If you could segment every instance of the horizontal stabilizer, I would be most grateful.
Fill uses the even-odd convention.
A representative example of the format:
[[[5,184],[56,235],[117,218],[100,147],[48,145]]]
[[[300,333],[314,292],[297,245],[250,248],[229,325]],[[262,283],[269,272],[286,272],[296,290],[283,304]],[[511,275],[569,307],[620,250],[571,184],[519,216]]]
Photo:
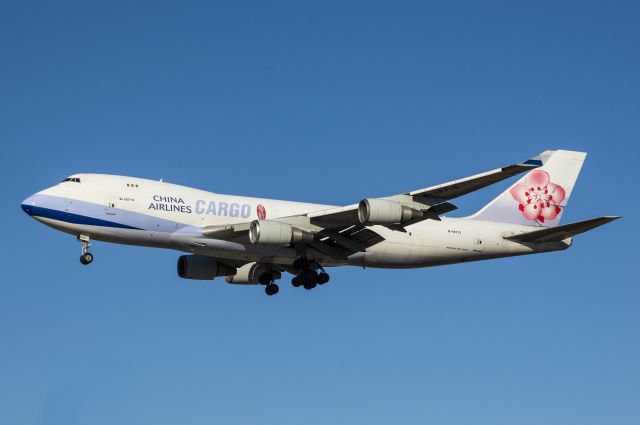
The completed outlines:
[[[560,241],[603,225],[620,218],[619,216],[606,216],[592,219],[544,229],[506,237],[504,239],[522,243],[535,243]]]

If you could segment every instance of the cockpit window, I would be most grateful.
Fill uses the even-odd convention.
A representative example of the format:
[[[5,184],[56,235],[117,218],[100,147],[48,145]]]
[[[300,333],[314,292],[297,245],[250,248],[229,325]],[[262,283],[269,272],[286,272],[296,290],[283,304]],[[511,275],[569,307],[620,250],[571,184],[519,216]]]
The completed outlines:
[[[70,177],[66,178],[61,182],[75,182],[80,183],[80,178]]]

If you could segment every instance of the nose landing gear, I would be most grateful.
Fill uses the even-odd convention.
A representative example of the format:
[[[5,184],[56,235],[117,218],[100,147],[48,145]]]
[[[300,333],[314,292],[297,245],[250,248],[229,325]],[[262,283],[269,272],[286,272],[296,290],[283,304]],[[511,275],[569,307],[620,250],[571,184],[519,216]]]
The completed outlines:
[[[94,258],[92,254],[88,252],[89,247],[91,247],[90,240],[89,236],[84,235],[80,235],[76,238],[82,243],[81,255],[80,257],[80,261],[83,265],[87,265],[92,262]]]
[[[86,265],[90,264],[93,260],[93,256],[91,253],[87,252],[83,254],[82,254],[80,258],[80,262],[84,265]]]

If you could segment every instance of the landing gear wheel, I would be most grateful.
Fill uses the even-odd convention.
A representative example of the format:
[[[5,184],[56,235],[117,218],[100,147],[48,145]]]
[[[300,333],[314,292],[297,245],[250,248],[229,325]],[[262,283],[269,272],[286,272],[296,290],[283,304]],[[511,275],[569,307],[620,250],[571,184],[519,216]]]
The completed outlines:
[[[80,256],[80,261],[83,265],[87,265],[91,263],[93,260],[93,256],[91,253],[87,252]]]
[[[316,283],[315,282],[316,277],[316,273],[315,271],[310,269],[307,269],[302,272],[300,276],[301,276],[303,283],[312,282]]]
[[[266,285],[265,289],[265,293],[269,296],[271,296],[276,294],[279,292],[279,288],[277,284],[273,283],[269,283],[271,284]]]
[[[82,247],[81,251],[80,262],[84,265],[90,264],[93,260],[93,255],[87,251],[91,246],[89,237],[85,235],[78,235],[77,240],[82,243]]]
[[[294,276],[291,282],[294,287],[300,287],[303,283],[301,276]]]
[[[321,285],[322,285],[328,282],[330,278],[328,273],[324,272],[322,272],[318,274],[316,278],[316,282]]]
[[[313,270],[309,269],[305,269],[300,276],[303,283],[305,289],[309,290],[315,288],[316,286],[317,273]]]

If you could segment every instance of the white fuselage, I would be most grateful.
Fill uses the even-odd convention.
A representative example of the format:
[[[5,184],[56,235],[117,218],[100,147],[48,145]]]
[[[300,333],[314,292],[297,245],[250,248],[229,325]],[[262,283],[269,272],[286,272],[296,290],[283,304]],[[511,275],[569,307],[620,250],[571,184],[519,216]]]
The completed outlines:
[[[202,236],[202,228],[206,226],[240,224],[259,219],[274,219],[330,209],[335,206],[218,194],[164,182],[121,176],[93,174],[79,174],[72,177],[80,181],[66,181],[31,196],[23,202],[23,209],[36,219],[56,229],[76,235],[84,235],[92,239],[123,244],[167,248],[233,260],[282,264],[291,264],[300,253],[291,247],[231,242]],[[469,219],[442,217],[441,221],[428,219],[406,227],[406,233],[381,226],[371,226],[372,230],[382,236],[385,240],[349,257],[345,260],[336,260],[310,248],[302,254],[327,266],[352,265],[371,267],[400,268],[424,267],[564,249],[570,245],[570,241],[530,245],[513,242],[502,237],[530,231],[532,227]]]

